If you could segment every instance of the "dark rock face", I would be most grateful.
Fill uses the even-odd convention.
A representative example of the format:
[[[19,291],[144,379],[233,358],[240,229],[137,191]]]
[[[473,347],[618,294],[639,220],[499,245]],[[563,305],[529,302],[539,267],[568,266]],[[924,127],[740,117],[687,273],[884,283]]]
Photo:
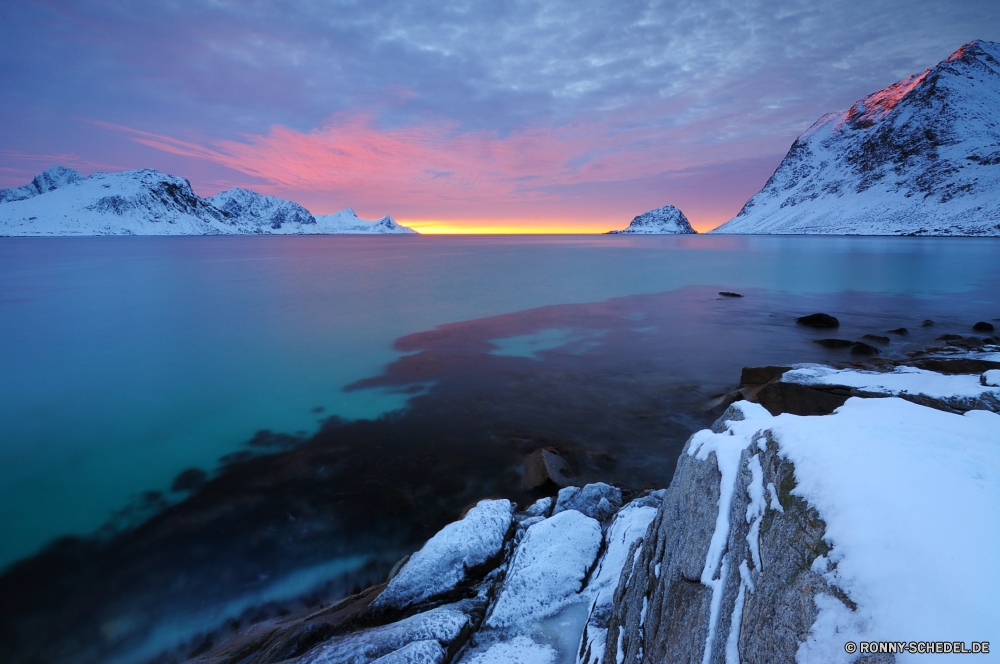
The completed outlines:
[[[995,328],[992,324],[984,321],[980,321],[973,326],[973,330],[979,332],[993,332]]]
[[[819,328],[835,328],[839,327],[839,319],[824,313],[818,313],[797,318],[796,322],[801,325]]]
[[[744,295],[733,292],[723,291],[718,294],[724,297],[737,298],[742,298],[743,296]]]
[[[821,339],[813,340],[813,342],[827,348],[843,348],[855,345],[855,342],[849,340],[837,339],[830,338],[832,339]]]
[[[549,482],[561,487],[567,487],[571,482],[571,478],[575,476],[568,463],[555,448],[549,447],[538,449],[526,456],[524,463],[524,473],[523,486],[526,490],[542,486]]]
[[[901,327],[893,330],[888,330],[888,333],[894,334],[900,336],[907,336],[909,333],[906,328]]]
[[[792,369],[790,367],[776,366],[767,366],[763,367],[744,367],[741,374],[740,385],[741,387],[749,385],[762,385],[782,376],[786,372]]]
[[[828,415],[845,403],[852,394],[851,389],[843,386],[811,386],[776,381],[766,385],[751,400],[761,404],[773,415],[788,413],[799,415]]]

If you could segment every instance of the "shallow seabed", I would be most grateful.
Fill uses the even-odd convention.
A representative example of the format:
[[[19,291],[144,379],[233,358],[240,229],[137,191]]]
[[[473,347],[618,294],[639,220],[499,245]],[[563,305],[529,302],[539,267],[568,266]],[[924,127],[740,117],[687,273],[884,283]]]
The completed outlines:
[[[543,444],[573,453],[580,478],[664,486],[683,440],[712,420],[712,397],[733,387],[742,366],[847,360],[849,355],[810,342],[823,336],[853,339],[906,326],[882,351],[898,356],[944,332],[970,334],[973,322],[1000,318],[1000,240],[955,238],[550,236],[546,237],[235,237],[0,239],[0,342],[6,350],[0,381],[0,566],[0,660],[57,662],[138,661],[227,621],[245,621],[285,609],[290,601],[319,602],[380,578],[391,564],[480,496],[498,493],[523,502],[538,495],[519,488],[522,456]],[[835,332],[800,328],[793,318],[818,311],[837,315],[843,325]],[[721,298],[717,291],[737,291],[744,298]]]

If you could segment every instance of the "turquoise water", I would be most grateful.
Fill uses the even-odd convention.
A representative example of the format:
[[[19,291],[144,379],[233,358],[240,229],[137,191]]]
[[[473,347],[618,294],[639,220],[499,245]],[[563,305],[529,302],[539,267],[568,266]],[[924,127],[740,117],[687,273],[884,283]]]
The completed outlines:
[[[258,430],[312,434],[322,417],[369,418],[404,407],[414,392],[383,387],[345,391],[344,387],[377,374],[405,353],[393,347],[398,338],[442,325],[559,304],[577,304],[703,285],[728,290],[849,299],[852,293],[906,295],[955,317],[994,318],[1000,316],[1000,241],[993,239],[765,237],[623,237],[619,236],[475,237],[145,237],[0,240],[0,469],[0,567],[31,553],[56,536],[91,533],[145,491],[167,491],[178,472],[195,466],[211,472],[221,457],[235,451]],[[496,356],[532,358],[547,350],[570,345],[582,354],[601,341],[601,331],[555,326],[531,333],[491,339]]]

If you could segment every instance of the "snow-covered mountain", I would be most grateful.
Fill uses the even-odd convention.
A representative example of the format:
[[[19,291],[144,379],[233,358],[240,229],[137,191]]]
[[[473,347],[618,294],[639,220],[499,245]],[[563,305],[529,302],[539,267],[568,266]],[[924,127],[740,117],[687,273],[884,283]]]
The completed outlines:
[[[629,226],[623,230],[612,230],[607,234],[696,234],[685,215],[674,206],[669,205],[646,212],[633,218]]]
[[[230,220],[237,221],[241,232],[276,234],[318,233],[316,220],[310,212],[296,203],[275,197],[261,194],[243,188],[234,188],[209,197],[207,201],[229,215]]]
[[[194,193],[188,180],[148,169],[112,173],[97,173],[85,178],[73,169],[54,167],[35,177],[32,183],[19,188],[0,190],[0,236],[116,235],[289,234],[351,234],[416,233],[387,216],[377,221],[362,220],[349,208],[336,214],[316,217],[296,203],[238,188],[223,192],[206,200]]]
[[[1000,235],[1000,43],[973,40],[932,69],[904,79],[855,103],[849,110],[823,116],[795,142],[765,187],[749,201],[735,218],[710,232],[744,234]]]
[[[83,179],[82,175],[74,169],[60,166],[54,166],[35,176],[31,183],[17,188],[5,189],[0,189],[0,202],[16,201],[28,199]]]
[[[375,221],[360,219],[351,207],[333,214],[316,216],[315,218],[320,232],[334,234],[340,233],[347,234],[388,234],[392,233],[413,234],[418,233],[410,228],[399,224],[391,217],[387,215],[380,219]]]

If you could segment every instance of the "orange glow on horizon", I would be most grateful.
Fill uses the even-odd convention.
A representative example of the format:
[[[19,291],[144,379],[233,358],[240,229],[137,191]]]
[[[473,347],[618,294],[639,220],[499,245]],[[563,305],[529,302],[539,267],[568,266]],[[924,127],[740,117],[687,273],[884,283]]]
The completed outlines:
[[[599,220],[591,221],[547,219],[530,219],[444,220],[414,219],[397,219],[398,223],[411,228],[422,234],[604,234],[611,230],[624,229],[629,223]],[[726,217],[721,219],[704,222],[691,222],[693,228],[700,233],[713,229],[730,218]]]

